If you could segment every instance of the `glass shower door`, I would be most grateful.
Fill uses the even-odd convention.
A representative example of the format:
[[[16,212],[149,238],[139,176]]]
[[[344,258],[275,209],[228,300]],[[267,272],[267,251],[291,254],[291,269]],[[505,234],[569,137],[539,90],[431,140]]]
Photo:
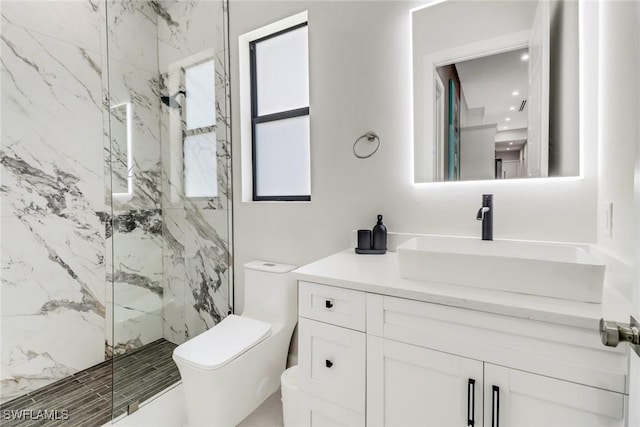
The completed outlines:
[[[110,140],[112,193],[111,274],[108,279],[111,290],[107,321],[111,328],[106,349],[113,356],[113,417],[118,417],[164,391],[181,379],[171,355],[177,345],[215,325],[230,312],[232,289],[230,234],[231,227],[230,154],[228,107],[227,34],[226,1],[143,1],[111,0],[107,2],[107,34]]]

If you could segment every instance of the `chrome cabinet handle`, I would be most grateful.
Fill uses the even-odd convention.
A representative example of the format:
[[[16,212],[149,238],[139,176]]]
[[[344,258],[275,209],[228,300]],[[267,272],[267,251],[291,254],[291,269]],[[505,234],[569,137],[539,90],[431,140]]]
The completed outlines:
[[[326,359],[325,361],[325,365],[327,368],[331,368],[334,364],[331,360]]]

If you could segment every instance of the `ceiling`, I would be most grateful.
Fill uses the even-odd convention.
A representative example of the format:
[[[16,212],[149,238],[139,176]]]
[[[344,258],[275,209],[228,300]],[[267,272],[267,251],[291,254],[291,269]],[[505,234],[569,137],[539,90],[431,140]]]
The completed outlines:
[[[501,141],[495,143],[495,152],[510,151],[518,151],[522,149],[526,143],[526,139],[514,139],[510,141]]]
[[[520,49],[461,62],[455,64],[461,83],[461,87],[469,109],[484,107],[484,121],[476,124],[497,124],[497,131],[510,130],[528,127],[528,105],[520,112],[521,102],[528,99],[528,61],[522,59],[523,54],[528,53],[528,48]],[[517,90],[518,94],[514,94]]]

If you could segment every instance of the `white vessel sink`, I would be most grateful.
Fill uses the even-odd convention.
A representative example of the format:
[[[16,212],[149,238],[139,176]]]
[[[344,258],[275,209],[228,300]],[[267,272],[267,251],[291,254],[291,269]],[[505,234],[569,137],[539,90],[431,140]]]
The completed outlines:
[[[583,248],[576,246],[549,243],[506,240],[483,241],[479,239],[457,237],[429,236],[413,238],[397,247],[400,274],[402,278],[460,285],[593,303],[601,303],[605,269],[605,265],[599,262]]]

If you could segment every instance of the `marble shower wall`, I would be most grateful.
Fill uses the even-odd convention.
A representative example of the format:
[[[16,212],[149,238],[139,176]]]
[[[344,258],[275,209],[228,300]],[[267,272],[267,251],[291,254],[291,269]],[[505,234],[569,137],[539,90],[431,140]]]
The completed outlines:
[[[226,10],[220,1],[151,1],[109,0],[107,4],[110,102],[112,106],[130,102],[134,124],[133,145],[132,194],[113,196],[114,223],[113,238],[106,238],[114,243],[113,312],[107,311],[107,326],[112,327],[109,319],[113,318],[113,342],[109,342],[108,353],[120,354],[162,337],[178,344],[218,323],[229,311],[230,265],[229,229],[230,213],[230,154],[228,136],[228,76],[226,60]],[[171,108],[160,102],[160,97],[173,95],[184,88],[184,67],[206,59],[216,60],[217,123],[216,127],[219,198],[193,200],[184,198],[183,132],[184,126],[181,108]],[[122,115],[111,114],[111,153],[119,160],[125,158],[118,148],[128,145],[114,140],[114,129],[122,128]],[[114,177],[114,182],[126,182],[126,176]],[[184,96],[175,100],[184,104]],[[111,293],[107,288],[107,298],[110,302]]]
[[[2,112],[0,157],[2,202],[0,209],[2,234],[0,260],[2,270],[1,295],[1,378],[0,401],[5,401],[45,385],[104,360],[105,326],[105,227],[102,221],[105,213],[103,159],[103,68],[101,64],[102,5],[96,0],[71,2],[45,1],[3,1],[1,5],[2,20],[1,39],[1,108]]]
[[[1,41],[1,144],[0,149],[1,305],[0,401],[6,401],[83,369],[161,337],[180,343],[218,322],[229,311],[231,272],[230,221],[231,217],[228,70],[226,44],[226,3],[215,1],[136,1],[132,0],[18,1],[3,0],[0,4],[2,16]],[[215,60],[217,101],[216,143],[219,198],[187,200],[182,192],[182,118],[179,111],[160,104],[160,96],[170,94],[183,85],[183,68],[193,60]],[[130,103],[132,164],[126,164],[126,116],[121,109],[110,114],[110,106]],[[110,164],[112,156],[116,164],[112,178]]]
[[[209,60],[215,61],[216,122],[215,126],[218,185],[218,196],[207,199],[185,198],[184,189],[183,139],[186,127],[182,109],[161,105],[162,175],[162,205],[164,232],[163,267],[164,298],[163,335],[168,340],[179,344],[211,327],[225,317],[230,309],[232,272],[231,245],[231,187],[230,178],[231,156],[229,136],[229,97],[228,66],[226,1],[171,1],[159,2],[158,22],[160,87],[163,94],[170,95],[185,89],[184,69]],[[184,97],[177,100],[184,103]]]

